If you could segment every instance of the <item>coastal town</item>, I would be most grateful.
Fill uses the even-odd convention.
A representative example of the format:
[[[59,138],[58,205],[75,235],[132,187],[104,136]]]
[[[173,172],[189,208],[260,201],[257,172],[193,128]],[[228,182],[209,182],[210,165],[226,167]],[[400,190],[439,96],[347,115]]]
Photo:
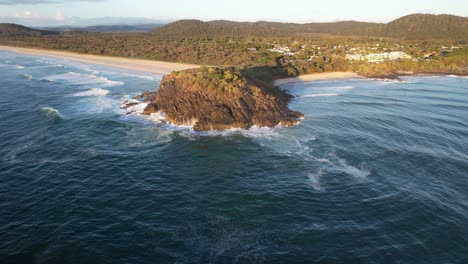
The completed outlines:
[[[326,45],[311,45],[299,44],[296,40],[289,46],[285,46],[277,44],[264,43],[273,47],[265,49],[271,53],[275,53],[286,57],[288,62],[293,62],[303,60],[310,62],[318,58],[325,60],[330,56],[340,56],[346,58],[348,62],[365,62],[369,64],[377,64],[389,61],[401,61],[405,60],[415,62],[419,62],[425,60],[431,60],[438,56],[446,56],[458,50],[468,47],[468,44],[456,46],[455,45],[445,46],[444,44],[434,47],[430,50],[423,46],[418,50],[418,45],[409,45],[408,47],[399,44],[391,45],[383,45],[376,43],[370,46],[363,46],[337,45],[330,46]],[[261,50],[256,48],[248,48],[249,51],[257,52]],[[410,55],[403,50],[409,51],[412,54]]]

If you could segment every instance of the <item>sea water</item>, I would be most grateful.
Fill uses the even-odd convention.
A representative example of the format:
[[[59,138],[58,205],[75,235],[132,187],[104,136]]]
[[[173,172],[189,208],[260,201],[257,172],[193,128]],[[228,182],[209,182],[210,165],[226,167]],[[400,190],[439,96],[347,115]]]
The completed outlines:
[[[189,128],[162,124],[159,118],[130,115],[120,109],[121,103],[144,91],[157,89],[162,76],[43,57],[21,55],[0,50],[0,263],[346,263],[468,263],[468,79],[450,76],[428,77],[405,77],[402,81],[362,80],[321,81],[283,86],[295,97],[289,108],[303,112],[306,118],[292,128],[258,128],[196,133]]]

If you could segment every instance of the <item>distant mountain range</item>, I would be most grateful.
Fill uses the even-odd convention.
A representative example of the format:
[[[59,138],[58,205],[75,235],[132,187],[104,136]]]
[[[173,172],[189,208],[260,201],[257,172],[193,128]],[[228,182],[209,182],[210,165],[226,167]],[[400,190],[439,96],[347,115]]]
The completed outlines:
[[[82,27],[73,27],[69,26],[55,27],[49,27],[39,28],[37,29],[45,30],[63,32],[72,31],[95,32],[101,32],[105,33],[106,32],[110,33],[115,32],[148,32],[153,30],[158,27],[163,26],[163,24],[137,24],[135,25],[101,25]]]
[[[468,18],[450,15],[412,14],[387,23],[375,23],[351,21],[347,21],[328,23],[309,23],[305,24],[268,22],[263,21],[257,22],[237,22],[221,20],[206,22],[198,20],[181,20],[166,25],[156,24],[124,25],[111,25],[80,27],[61,27],[34,29],[12,24],[0,24],[0,36],[28,36],[51,35],[66,31],[105,32],[146,32],[150,31],[152,35],[163,37],[173,37],[177,38],[184,37],[227,36],[251,36],[266,37],[321,34],[348,36],[391,37],[395,38],[412,39],[468,39]]]
[[[15,24],[4,23],[0,23],[0,36],[12,37],[14,36],[18,37],[19,36],[36,36],[53,35],[57,35],[60,33],[55,31],[41,30],[30,28],[23,26]]]
[[[152,33],[163,37],[198,36],[260,36],[264,37],[273,36],[286,36],[306,34],[325,34],[353,36],[390,37],[410,39],[432,39],[437,38],[464,39],[468,39],[468,18],[450,15],[412,14],[398,19],[385,24],[381,23],[375,23],[351,21],[346,21],[330,23],[310,23],[304,24],[269,22],[251,22],[215,21],[205,22],[197,20],[180,20],[155,29]]]

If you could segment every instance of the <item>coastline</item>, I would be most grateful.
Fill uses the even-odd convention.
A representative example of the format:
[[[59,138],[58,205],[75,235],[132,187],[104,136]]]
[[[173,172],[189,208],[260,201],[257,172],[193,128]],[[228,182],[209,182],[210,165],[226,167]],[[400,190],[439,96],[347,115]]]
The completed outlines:
[[[335,72],[315,73],[298,76],[299,77],[278,79],[274,83],[274,85],[279,86],[297,83],[311,82],[315,81],[332,80],[355,79],[370,79],[393,80],[399,80],[401,81],[400,77],[409,76],[447,76],[468,77],[468,73],[448,72],[440,72],[436,71],[432,72],[428,71],[419,71],[415,72],[401,72],[384,74],[368,75],[362,75],[358,73],[352,72]]]
[[[201,67],[202,65],[191,64],[187,63],[178,63],[152,60],[98,55],[87,54],[58,50],[50,50],[38,48],[28,48],[12,46],[0,45],[1,50],[36,56],[40,56],[63,59],[86,63],[137,71],[165,75],[170,74],[174,71],[179,71]],[[384,79],[399,80],[401,76],[441,76],[445,75],[468,76],[468,73],[439,72],[437,71],[432,72],[428,71],[417,71],[415,72],[400,72],[384,74],[368,75],[364,75],[354,72],[330,72],[306,74],[295,77],[278,79],[274,81],[274,86],[279,86],[291,84],[327,80],[354,79]]]
[[[30,48],[26,48],[9,46],[0,45],[0,50],[4,50],[24,54],[38,56],[50,57],[71,60],[79,62],[94,64],[125,69],[136,71],[146,72],[165,75],[165,74],[169,74],[173,71],[177,71],[200,67],[200,65],[177,63],[128,58],[94,55],[77,53],[65,51]]]
[[[357,73],[351,72],[326,72],[324,73],[317,73],[302,75],[297,77],[291,78],[278,79],[273,83],[277,86],[285,85],[289,84],[305,82],[309,82],[323,80],[327,80],[350,79],[363,79],[368,78],[363,76],[362,76]]]

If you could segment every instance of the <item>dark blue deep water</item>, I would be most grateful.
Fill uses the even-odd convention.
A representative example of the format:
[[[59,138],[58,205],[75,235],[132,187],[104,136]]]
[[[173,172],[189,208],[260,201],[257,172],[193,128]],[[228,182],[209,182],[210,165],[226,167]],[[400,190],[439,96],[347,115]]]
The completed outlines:
[[[27,56],[0,51],[0,263],[371,263],[468,263],[468,79],[457,77],[409,77],[400,82],[373,80],[327,81],[284,86],[297,97],[290,108],[303,112],[306,117],[301,124],[292,128],[237,130],[199,134],[188,129],[161,125],[151,119],[127,115],[119,109],[121,102],[143,91],[155,89],[162,77],[48,58]]]

